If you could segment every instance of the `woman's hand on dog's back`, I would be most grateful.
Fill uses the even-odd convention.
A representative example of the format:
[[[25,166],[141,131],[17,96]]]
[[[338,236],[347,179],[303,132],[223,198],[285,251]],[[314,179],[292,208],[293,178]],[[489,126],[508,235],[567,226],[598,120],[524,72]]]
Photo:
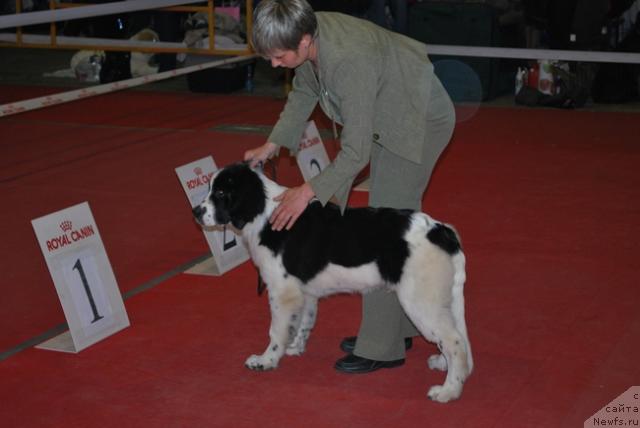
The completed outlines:
[[[274,198],[274,201],[280,202],[272,214],[269,221],[272,225],[273,230],[279,231],[285,228],[289,230],[304,211],[308,205],[309,201],[315,197],[315,193],[309,183],[305,183],[297,187],[291,188]]]

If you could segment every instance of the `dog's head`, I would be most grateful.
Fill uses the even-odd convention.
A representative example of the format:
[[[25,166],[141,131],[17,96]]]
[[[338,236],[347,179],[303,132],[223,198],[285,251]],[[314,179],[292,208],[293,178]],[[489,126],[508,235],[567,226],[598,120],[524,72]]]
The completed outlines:
[[[226,167],[218,171],[211,180],[209,192],[204,201],[193,208],[193,214],[197,222],[204,226],[211,226],[231,224],[236,228],[240,230],[248,223],[252,222],[257,216],[264,212],[266,196],[263,182],[259,174],[253,170],[245,163],[238,163]]]

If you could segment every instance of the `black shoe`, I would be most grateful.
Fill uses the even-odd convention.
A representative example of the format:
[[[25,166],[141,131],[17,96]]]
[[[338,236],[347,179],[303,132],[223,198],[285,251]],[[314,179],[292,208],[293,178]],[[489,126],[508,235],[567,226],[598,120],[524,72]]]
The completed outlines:
[[[357,337],[353,336],[344,338],[340,344],[340,349],[346,353],[353,353],[356,343]],[[412,345],[412,339],[412,337],[405,338],[405,350],[411,349]]]
[[[405,363],[405,359],[402,359],[390,361],[378,361],[356,356],[357,355],[350,354],[338,360],[335,364],[335,369],[342,372],[350,374],[359,374],[372,372],[382,368],[392,368],[400,366]]]

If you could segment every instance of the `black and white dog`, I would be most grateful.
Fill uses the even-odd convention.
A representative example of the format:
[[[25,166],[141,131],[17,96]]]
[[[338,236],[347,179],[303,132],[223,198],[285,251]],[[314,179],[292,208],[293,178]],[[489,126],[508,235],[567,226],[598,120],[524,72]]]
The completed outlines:
[[[204,201],[192,210],[196,220],[203,226],[224,225],[230,223],[239,230],[268,289],[271,313],[270,342],[263,354],[250,356],[244,365],[253,370],[267,370],[276,368],[282,355],[301,355],[316,318],[318,298],[337,293],[365,292],[382,287],[395,291],[406,313],[425,338],[437,344],[441,353],[431,356],[428,361],[429,368],[448,371],[444,384],[431,387],[427,396],[435,401],[446,402],[460,397],[465,381],[472,371],[473,363],[465,322],[463,288],[465,280],[465,259],[457,235],[451,227],[436,221],[424,213],[386,208],[347,208],[342,216],[338,207],[330,203],[323,207],[318,201],[311,202],[290,230],[273,231],[268,220],[277,205],[272,199],[287,190],[245,164],[234,164],[217,172],[211,182],[210,192]]]

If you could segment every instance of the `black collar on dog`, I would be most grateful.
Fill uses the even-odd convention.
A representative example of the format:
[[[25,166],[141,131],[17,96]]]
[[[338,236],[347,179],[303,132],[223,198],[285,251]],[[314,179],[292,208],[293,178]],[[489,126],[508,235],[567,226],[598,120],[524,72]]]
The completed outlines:
[[[258,273],[258,278],[257,291],[257,295],[260,296],[262,295],[266,287],[266,285],[262,279],[262,278],[259,272]]]

